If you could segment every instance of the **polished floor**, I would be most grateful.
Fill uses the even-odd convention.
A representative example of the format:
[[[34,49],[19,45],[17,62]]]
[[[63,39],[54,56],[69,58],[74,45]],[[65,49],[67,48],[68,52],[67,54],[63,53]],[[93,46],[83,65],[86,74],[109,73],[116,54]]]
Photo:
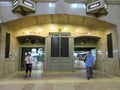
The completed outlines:
[[[33,69],[31,77],[29,77],[25,78],[25,71],[20,71],[12,75],[10,75],[4,76],[0,78],[0,90],[120,90],[120,77],[116,77],[108,75],[107,75],[104,73],[100,72],[96,70],[94,70],[94,77],[92,79],[88,80],[86,77],[86,71],[83,66],[81,69],[80,64],[76,63],[75,64],[75,70],[72,72],[47,72],[43,71],[43,65],[42,63],[38,63],[38,64],[34,66],[34,71]]]
[[[92,79],[88,80],[87,80],[86,76],[86,72],[83,68],[83,70],[76,70],[73,72],[42,72],[42,70],[33,70],[31,77],[25,78],[25,72],[23,71],[18,72],[15,74],[11,76],[6,76],[0,80],[0,90],[120,90],[120,77],[115,77],[107,75],[103,73],[99,72],[95,70],[94,71],[94,77]]]

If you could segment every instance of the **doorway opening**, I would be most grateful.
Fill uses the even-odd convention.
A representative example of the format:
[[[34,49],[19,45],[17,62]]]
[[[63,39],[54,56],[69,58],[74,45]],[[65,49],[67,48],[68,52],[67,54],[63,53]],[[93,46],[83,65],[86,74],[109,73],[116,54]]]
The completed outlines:
[[[33,64],[33,68],[31,69],[36,70],[42,70],[43,72],[44,68],[44,59],[45,55],[44,52],[44,48],[42,47],[23,47],[22,50],[20,64],[20,68],[21,70],[25,70],[25,68],[24,59],[28,52],[31,52],[31,56],[32,55],[34,59]]]
[[[80,59],[77,58],[80,57],[84,57],[86,55],[89,50],[91,50],[93,57],[94,55],[95,61],[96,59],[96,48],[95,47],[91,47],[87,48],[88,47],[82,48],[84,47],[80,48],[82,47],[77,47],[75,48],[74,49],[74,70],[77,70],[86,69],[85,63],[84,60]],[[95,68],[95,67],[94,66],[94,68]]]

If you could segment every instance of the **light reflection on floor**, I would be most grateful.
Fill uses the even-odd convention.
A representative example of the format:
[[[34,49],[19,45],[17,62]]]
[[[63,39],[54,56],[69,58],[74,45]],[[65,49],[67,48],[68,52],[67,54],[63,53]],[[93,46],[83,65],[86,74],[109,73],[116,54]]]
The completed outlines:
[[[24,70],[23,72],[19,72],[14,76],[10,78],[3,80],[0,81],[0,90],[120,90],[120,77],[111,77],[103,74],[96,71],[94,71],[94,78],[90,80],[88,80],[86,79],[86,75],[85,70],[77,70],[74,72],[63,72],[65,73],[57,72],[43,72],[40,70],[33,70],[31,78],[25,78],[24,75]]]
[[[86,68],[85,63],[84,61],[76,60],[75,59],[74,65],[74,69],[85,69]]]
[[[115,77],[107,75],[96,70],[94,70],[94,75],[93,79],[89,80],[87,80],[86,75],[86,70],[84,69],[76,69],[72,72],[45,72],[43,68],[43,64],[42,63],[38,63],[38,65],[34,67],[39,69],[37,70],[33,70],[32,72],[32,76],[29,78],[25,78],[25,71],[20,71],[18,72],[14,75],[4,78],[1,80],[0,81],[0,90],[120,90],[120,77]]]

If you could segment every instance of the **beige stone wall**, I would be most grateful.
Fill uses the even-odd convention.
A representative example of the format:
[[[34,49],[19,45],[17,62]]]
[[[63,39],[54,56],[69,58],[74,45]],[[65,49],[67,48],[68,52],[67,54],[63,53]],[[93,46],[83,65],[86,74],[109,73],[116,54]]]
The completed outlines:
[[[97,56],[96,65],[98,70],[103,71],[109,74],[114,75],[119,75],[119,68],[118,51],[117,34],[117,30],[116,28],[106,29],[102,28],[92,29],[78,25],[60,24],[41,24],[43,25],[38,25],[30,26],[25,28],[17,29],[18,30],[14,29],[14,30],[12,29],[14,25],[10,29],[10,25],[8,29],[7,25],[2,26],[2,30],[1,41],[2,42],[0,50],[1,51],[0,58],[0,67],[1,69],[0,74],[1,76],[4,75],[18,71],[19,66],[20,54],[20,49],[18,48],[23,47],[28,45],[19,45],[18,41],[17,41],[16,37],[21,36],[30,35],[34,35],[46,37],[48,36],[49,32],[70,32],[72,37],[85,36],[94,36],[102,38],[98,41],[97,45],[88,45],[89,47],[93,46],[97,48]],[[107,42],[106,35],[111,32],[112,32],[113,38],[113,47],[114,57],[112,58],[108,58],[107,55]],[[5,33],[8,32],[11,34],[11,39],[10,43],[11,43],[10,47],[10,51],[11,55],[9,58],[5,59]],[[79,45],[78,45],[74,47],[79,47]]]
[[[1,43],[0,54],[1,52],[0,57],[0,76],[5,76],[9,74],[14,73],[18,70],[18,66],[19,54],[19,48],[18,43],[14,35],[13,31],[6,27],[7,26],[2,26],[1,38],[3,39],[1,39],[2,45]],[[5,37],[7,31],[8,32],[10,33],[10,54],[9,58],[5,58],[5,43],[6,39],[5,41],[6,37],[5,39],[6,35]]]
[[[102,33],[101,32],[100,34],[101,30],[98,30],[90,29],[86,27],[74,25],[64,24],[46,24],[42,25],[38,25],[32,26],[26,28],[18,29],[20,30],[15,30],[14,33],[15,37],[27,35],[36,35],[45,37],[48,36],[49,32],[59,32],[59,30],[62,32],[69,32],[72,34],[70,35],[74,37],[81,36],[85,36],[83,35],[88,36],[95,36],[100,37]]]
[[[97,66],[98,70],[99,70],[111,75],[120,75],[119,69],[119,65],[118,50],[118,44],[117,37],[118,39],[117,32],[116,28],[111,28],[113,29],[105,30],[105,32],[103,32],[102,36],[101,34],[101,39],[99,41],[97,45]],[[108,57],[107,54],[108,56],[107,45],[107,34],[110,34],[108,33],[112,33],[112,37],[113,49],[113,58],[108,58]]]

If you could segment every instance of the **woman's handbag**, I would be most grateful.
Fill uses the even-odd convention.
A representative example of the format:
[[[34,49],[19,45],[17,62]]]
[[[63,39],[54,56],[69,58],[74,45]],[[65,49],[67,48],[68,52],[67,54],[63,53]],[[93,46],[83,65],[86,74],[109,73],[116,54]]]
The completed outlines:
[[[29,68],[32,68],[32,64],[29,64]]]

